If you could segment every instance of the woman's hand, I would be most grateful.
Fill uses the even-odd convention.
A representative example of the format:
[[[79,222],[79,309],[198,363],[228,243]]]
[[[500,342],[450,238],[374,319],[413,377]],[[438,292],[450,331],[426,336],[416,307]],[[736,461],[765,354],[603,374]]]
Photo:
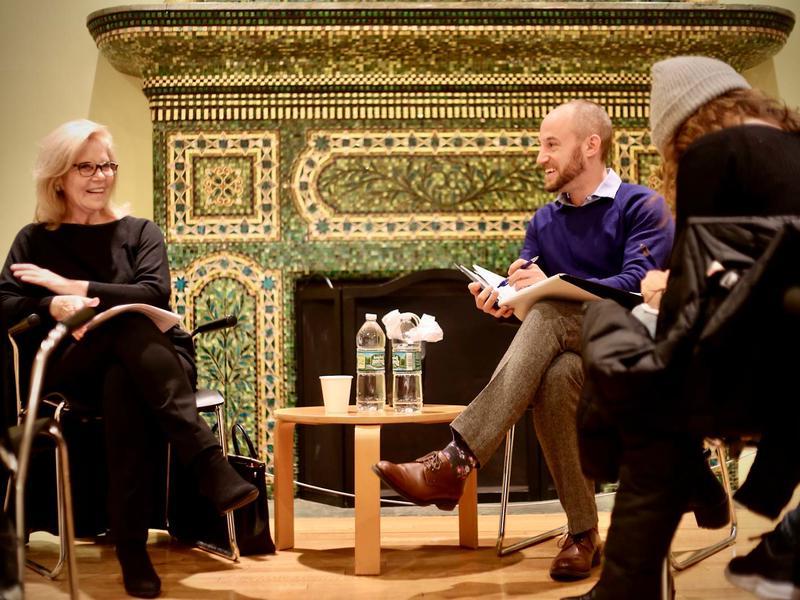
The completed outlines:
[[[67,279],[51,271],[30,263],[17,263],[11,265],[11,271],[16,278],[26,283],[43,287],[57,294],[66,295],[86,296],[88,293],[88,281],[80,281]]]
[[[652,270],[647,272],[641,283],[641,292],[645,303],[649,306],[655,309],[659,309],[660,303],[667,286],[667,282],[669,275],[669,270],[664,271],[656,270]]]
[[[495,308],[498,296],[497,290],[490,288],[483,288],[480,283],[475,282],[468,284],[468,288],[475,298],[476,307],[486,313],[499,318],[510,317],[513,313],[513,309],[510,307]]]
[[[61,321],[71,316],[80,310],[86,307],[95,307],[99,305],[99,298],[88,298],[76,295],[57,295],[52,298],[50,305],[49,311],[52,317],[57,321]]]

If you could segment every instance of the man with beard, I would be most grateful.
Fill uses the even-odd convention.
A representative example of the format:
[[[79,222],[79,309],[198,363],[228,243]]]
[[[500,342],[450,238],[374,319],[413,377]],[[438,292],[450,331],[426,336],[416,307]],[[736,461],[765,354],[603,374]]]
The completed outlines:
[[[453,441],[441,451],[432,452],[412,463],[395,464],[384,460],[372,467],[379,477],[404,497],[417,504],[452,509],[463,493],[464,481],[471,470],[487,463],[507,432],[531,404],[538,439],[568,519],[569,532],[549,571],[555,580],[571,580],[589,577],[591,568],[599,563],[601,550],[593,482],[584,478],[579,459],[575,413],[584,377],[580,353],[582,314],[581,303],[544,299],[532,307],[488,384],[452,424]],[[567,273],[624,290],[637,291],[646,271],[665,265],[671,249],[674,226],[665,200],[648,187],[621,182],[619,176],[606,166],[612,143],[612,122],[603,108],[589,101],[577,100],[556,107],[542,121],[539,134],[540,148],[536,163],[544,172],[544,190],[559,193],[554,201],[537,210],[528,226],[520,258],[510,265],[508,283],[518,289],[529,286],[552,274]],[[472,283],[469,288],[479,309],[496,317],[510,317],[511,308],[496,308],[497,291]],[[536,265],[529,261],[538,255]]]

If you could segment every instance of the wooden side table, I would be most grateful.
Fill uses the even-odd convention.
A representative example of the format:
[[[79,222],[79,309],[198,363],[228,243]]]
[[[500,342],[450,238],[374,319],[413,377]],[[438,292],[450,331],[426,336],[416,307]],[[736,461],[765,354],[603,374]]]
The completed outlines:
[[[275,411],[276,425],[274,455],[274,503],[276,546],[280,550],[294,547],[294,504],[292,475],[294,458],[293,436],[295,424],[308,425],[334,424],[354,426],[355,528],[355,574],[360,575],[380,575],[380,479],[371,471],[371,466],[380,460],[380,431],[382,425],[412,423],[424,424],[449,423],[466,408],[459,405],[424,405],[421,413],[415,414],[396,413],[391,409],[374,413],[360,413],[351,405],[347,414],[326,414],[322,406],[279,409]],[[477,513],[477,476],[474,470],[468,477],[458,508],[459,524],[459,542],[462,547],[478,548]]]

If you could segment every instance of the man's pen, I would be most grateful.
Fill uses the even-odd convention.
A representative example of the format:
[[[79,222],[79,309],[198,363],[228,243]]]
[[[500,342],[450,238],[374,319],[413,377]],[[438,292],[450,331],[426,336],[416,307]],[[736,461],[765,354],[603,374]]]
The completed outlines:
[[[518,268],[521,269],[526,269],[533,265],[538,260],[539,256],[537,255],[527,261]],[[508,278],[504,278],[497,286],[498,288],[506,286],[509,282],[508,283]]]

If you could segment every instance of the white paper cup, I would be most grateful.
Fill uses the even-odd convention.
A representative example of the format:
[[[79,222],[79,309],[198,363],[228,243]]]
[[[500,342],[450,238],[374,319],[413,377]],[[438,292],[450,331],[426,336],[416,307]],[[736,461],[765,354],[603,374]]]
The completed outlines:
[[[347,413],[352,379],[352,375],[329,375],[325,376],[320,376],[325,412],[331,414],[343,414]]]

